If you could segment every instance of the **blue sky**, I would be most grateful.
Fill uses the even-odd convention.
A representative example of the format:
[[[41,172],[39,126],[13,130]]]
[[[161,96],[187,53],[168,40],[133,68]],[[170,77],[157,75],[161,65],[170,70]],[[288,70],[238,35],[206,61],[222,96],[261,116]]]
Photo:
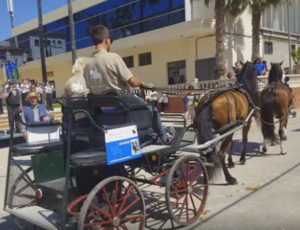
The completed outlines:
[[[14,4],[14,25],[16,26],[24,23],[33,19],[37,17],[37,0],[13,0]],[[7,0],[0,0],[0,23],[1,27],[0,32],[0,41],[4,40],[10,37],[11,37],[11,27],[9,15],[7,11],[7,6],[6,4]],[[67,0],[42,0],[42,8],[43,14],[50,12],[67,4]]]

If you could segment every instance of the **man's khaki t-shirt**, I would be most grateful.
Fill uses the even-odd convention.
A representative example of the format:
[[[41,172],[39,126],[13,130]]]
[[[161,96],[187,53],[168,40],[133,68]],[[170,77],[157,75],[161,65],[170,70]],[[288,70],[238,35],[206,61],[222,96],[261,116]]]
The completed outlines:
[[[84,79],[85,77],[87,87],[90,89],[90,92],[96,95],[102,95],[106,94],[110,92],[121,91],[129,91],[129,86],[127,82],[133,75],[126,65],[123,60],[118,54],[114,53],[107,52],[106,50],[100,49],[93,52],[92,57],[88,59],[84,73]]]

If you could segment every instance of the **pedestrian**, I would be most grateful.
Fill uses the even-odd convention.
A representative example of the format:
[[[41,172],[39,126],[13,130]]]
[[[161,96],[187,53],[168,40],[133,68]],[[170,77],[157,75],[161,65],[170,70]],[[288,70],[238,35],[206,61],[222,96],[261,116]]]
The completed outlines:
[[[23,123],[45,122],[50,121],[50,117],[43,104],[38,103],[39,99],[39,95],[35,92],[31,92],[27,95],[26,100],[28,104],[27,106],[23,106],[22,117],[22,119]],[[28,136],[24,125],[22,125],[21,128],[21,132],[22,132],[25,139],[27,139]]]
[[[28,96],[28,94],[30,90],[29,91],[29,86],[25,80],[23,80],[20,85],[21,96],[22,100],[22,105],[26,105],[26,99],[25,101],[27,94]]]
[[[262,62],[262,58],[260,56],[257,60],[256,68],[258,76],[259,75],[265,75],[267,70],[267,68],[266,64]]]
[[[234,65],[234,67],[232,67],[234,71],[236,79],[237,79],[240,72],[242,68],[241,62],[240,61],[236,61]]]
[[[20,90],[17,88],[16,83],[12,81],[13,82],[9,82],[9,87],[6,89],[9,90],[5,93],[4,98],[5,96],[6,100],[8,115],[9,124],[10,128],[11,128],[15,118],[15,114],[21,111],[22,109],[22,103]],[[12,128],[15,130],[17,131],[15,132],[20,132],[19,122],[15,122],[15,127]]]
[[[165,110],[169,102],[169,99],[167,94],[166,93],[162,93],[161,97],[160,97],[159,101],[161,105],[161,112],[165,112]]]
[[[150,95],[149,95],[151,103],[152,106],[155,107],[157,106],[158,94],[157,92],[152,89],[150,92]]]
[[[47,82],[45,88],[46,100],[47,110],[49,111],[53,111],[53,89],[49,82]]]
[[[2,115],[4,113],[3,108],[3,102],[4,88],[2,84],[0,84],[0,115]]]
[[[98,25],[91,28],[90,33],[91,39],[95,46],[95,51],[93,52],[92,57],[88,59],[84,73],[85,81],[86,79],[87,86],[93,95],[116,95],[122,98],[123,101],[129,105],[144,105],[146,109],[147,109],[153,113],[154,127],[153,127],[160,140],[159,143],[168,144],[174,139],[175,133],[175,129],[165,129],[162,125],[158,111],[155,107],[149,106],[139,97],[130,93],[130,87],[144,87],[146,86],[145,82],[133,76],[132,72],[127,67],[122,58],[118,54],[109,52],[112,41],[110,37],[109,31],[105,26]]]

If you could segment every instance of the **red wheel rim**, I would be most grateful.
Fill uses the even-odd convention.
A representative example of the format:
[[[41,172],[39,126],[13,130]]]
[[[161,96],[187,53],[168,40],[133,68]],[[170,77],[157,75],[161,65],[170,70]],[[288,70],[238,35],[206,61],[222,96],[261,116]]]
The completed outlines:
[[[208,189],[208,183],[206,170],[200,160],[190,157],[191,158],[186,158],[174,165],[174,170],[171,170],[169,178],[167,201],[169,205],[168,207],[171,215],[176,222],[183,225],[189,224],[197,220],[204,208],[206,202]]]
[[[101,229],[125,229],[143,229],[145,216],[145,208],[142,195],[135,185],[131,184],[128,180],[114,180],[110,181],[100,188],[96,194],[90,202],[84,220],[84,229],[94,229],[91,227],[101,227]]]

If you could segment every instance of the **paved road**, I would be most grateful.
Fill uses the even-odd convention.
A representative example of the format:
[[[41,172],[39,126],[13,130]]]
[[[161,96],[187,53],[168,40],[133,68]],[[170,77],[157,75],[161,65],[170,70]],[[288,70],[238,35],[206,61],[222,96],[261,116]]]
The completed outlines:
[[[205,209],[198,222],[190,226],[183,228],[175,227],[179,229],[231,230],[300,230],[300,148],[297,146],[300,141],[300,117],[289,118],[288,131],[288,139],[286,146],[288,154],[283,156],[279,154],[280,150],[279,146],[269,147],[267,154],[261,154],[259,144],[262,140],[262,135],[254,122],[249,135],[249,141],[247,159],[247,163],[243,166],[238,164],[238,155],[241,145],[241,134],[237,133],[234,137],[234,148],[236,167],[230,170],[232,174],[236,177],[239,183],[232,186],[226,185],[222,173],[218,178],[211,182],[207,203]],[[172,225],[168,219],[168,215],[162,213],[158,210],[165,210],[163,199],[155,203],[152,202],[148,203],[147,211],[149,214],[146,226],[146,229],[172,229]],[[0,197],[3,198],[6,171],[7,149],[0,149],[1,158],[0,165]],[[18,229],[5,212],[0,211],[0,230],[13,230]],[[164,190],[149,188],[144,193],[149,199],[153,197],[163,197]],[[3,202],[1,198],[0,205],[3,206]]]

